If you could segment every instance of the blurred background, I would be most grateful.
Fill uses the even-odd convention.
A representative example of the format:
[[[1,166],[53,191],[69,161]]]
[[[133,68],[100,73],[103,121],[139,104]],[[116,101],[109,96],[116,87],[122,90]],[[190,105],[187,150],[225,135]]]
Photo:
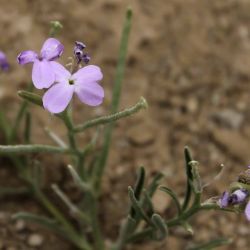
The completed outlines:
[[[204,182],[210,182],[220,169],[220,164],[224,164],[226,168],[222,178],[206,188],[204,199],[221,194],[250,163],[250,0],[154,0],[55,0],[51,1],[37,0],[0,0],[0,49],[6,53],[11,65],[11,71],[0,75],[0,104],[6,111],[7,116],[12,119],[20,103],[16,91],[25,88],[31,79],[31,67],[17,65],[15,56],[22,51],[29,49],[39,51],[49,32],[49,21],[59,20],[64,27],[57,37],[65,46],[65,51],[60,61],[65,64],[72,55],[73,45],[76,40],[84,42],[92,59],[91,64],[100,65],[104,74],[103,84],[106,93],[105,102],[101,107],[93,108],[81,104],[75,99],[75,120],[79,122],[108,112],[108,107],[110,103],[121,32],[126,8],[130,4],[134,13],[120,108],[124,108],[135,104],[141,95],[147,99],[149,106],[147,110],[129,118],[118,122],[115,130],[110,157],[104,180],[100,216],[104,233],[108,241],[114,239],[118,233],[118,227],[127,210],[127,185],[133,185],[138,167],[144,164],[149,179],[159,170],[165,172],[167,185],[175,190],[183,197],[185,188],[185,179],[183,149],[185,145],[189,146],[195,159],[199,161],[201,174]],[[243,215],[228,214],[220,212],[209,212],[200,214],[192,219],[194,235],[190,235],[180,228],[171,229],[171,234],[166,242],[147,244],[140,244],[127,248],[132,250],[183,249],[195,242],[199,243],[222,236],[233,238],[234,242],[229,246],[220,249],[249,249],[250,241],[249,225]],[[24,225],[25,230],[10,220],[10,215],[17,211],[27,211],[44,214],[44,211],[33,201],[27,197],[4,198],[0,202],[0,249],[17,250],[21,249],[66,250],[74,249],[65,241],[34,225]],[[33,157],[42,161],[45,171],[45,186],[51,194],[50,183],[57,182],[76,202],[80,195],[73,186],[65,168],[69,160],[56,156],[37,155]],[[33,112],[33,143],[52,143],[45,135],[43,126],[51,127],[63,136],[64,128],[54,117],[36,107],[30,107]],[[14,170],[5,158],[0,159],[0,185],[20,186]],[[157,210],[168,218],[175,212],[170,199],[165,195],[158,192],[154,199]],[[30,237],[35,234],[44,239],[37,249],[30,244]],[[83,144],[89,140],[94,131],[90,131],[90,135],[81,135],[79,143]]]

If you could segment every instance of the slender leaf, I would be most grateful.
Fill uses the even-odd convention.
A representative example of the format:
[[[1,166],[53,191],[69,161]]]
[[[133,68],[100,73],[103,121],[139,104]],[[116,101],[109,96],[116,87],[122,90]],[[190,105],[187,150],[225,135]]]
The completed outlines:
[[[154,224],[156,228],[156,229],[153,234],[155,240],[160,240],[158,241],[162,240],[167,237],[168,233],[168,228],[165,222],[161,216],[157,214],[153,214],[153,215],[151,219]]]
[[[136,198],[133,190],[132,187],[128,187],[128,192],[132,207],[133,207],[137,214],[149,224],[149,225],[154,226],[152,222],[148,216],[147,216],[143,210],[143,208],[142,208],[140,203],[139,202]]]
[[[139,172],[135,186],[134,191],[134,195],[137,200],[139,200],[142,192],[145,180],[145,171],[144,167],[140,167]],[[134,218],[136,214],[136,213],[133,207],[132,207],[130,211],[130,214],[132,218]]]
[[[221,246],[230,244],[232,243],[232,239],[218,238],[220,239],[216,239],[200,245],[193,247],[187,249],[189,250],[209,250],[214,249]]]
[[[186,176],[187,177],[186,184],[186,192],[184,201],[182,205],[182,210],[184,211],[188,207],[191,197],[191,191],[192,187],[191,186],[191,182],[193,179],[191,167],[189,164],[192,160],[192,157],[190,152],[187,146],[186,148],[185,146],[184,151],[185,158]]]
[[[164,192],[171,196],[171,197],[173,200],[177,208],[178,212],[179,215],[181,212],[181,206],[178,198],[176,194],[169,188],[163,186],[162,185],[159,189]]]
[[[19,219],[20,219],[34,223],[44,227],[55,232],[64,236],[66,236],[65,232],[63,231],[61,226],[56,221],[43,216],[36,215],[31,213],[21,212],[13,215],[12,218],[16,220]]]

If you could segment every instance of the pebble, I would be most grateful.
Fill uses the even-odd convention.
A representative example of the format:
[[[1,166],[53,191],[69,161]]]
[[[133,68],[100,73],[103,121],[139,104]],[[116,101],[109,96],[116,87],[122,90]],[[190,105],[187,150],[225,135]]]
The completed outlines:
[[[217,112],[212,115],[212,119],[217,123],[223,126],[224,127],[235,129],[238,129],[241,125],[243,121],[244,117],[243,117],[242,113],[240,113],[230,109],[226,109],[219,112]]]
[[[127,136],[130,142],[135,145],[138,146],[150,145],[151,144],[155,141],[155,136],[156,138],[155,132],[156,130],[149,125],[139,124],[128,129]]]
[[[250,144],[249,140],[238,132],[230,130],[222,129],[214,129],[212,132],[212,136],[216,143],[220,145],[222,147],[230,154],[235,158],[241,162],[250,162],[250,157],[249,152]]]
[[[31,234],[28,238],[28,242],[29,246],[34,247],[38,247],[42,245],[44,240],[43,238],[44,237],[38,234]]]
[[[25,222],[22,220],[17,220],[15,224],[15,228],[17,232],[18,231],[19,232],[24,230],[26,226]]]

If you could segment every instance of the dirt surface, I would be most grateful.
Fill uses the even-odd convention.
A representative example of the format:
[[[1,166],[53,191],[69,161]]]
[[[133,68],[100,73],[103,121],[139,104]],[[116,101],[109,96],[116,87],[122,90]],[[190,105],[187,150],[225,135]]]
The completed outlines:
[[[205,198],[219,195],[250,162],[250,31],[250,0],[159,0],[155,1],[147,0],[128,1],[120,0],[60,0],[50,1],[14,0],[8,1],[0,0],[0,28],[1,32],[0,49],[6,52],[11,64],[11,71],[5,74],[1,74],[0,101],[10,120],[21,103],[15,92],[25,87],[31,78],[30,67],[19,67],[15,61],[19,51],[30,49],[39,50],[48,33],[48,21],[53,20],[60,20],[65,27],[58,37],[65,46],[65,52],[60,62],[67,63],[67,57],[71,56],[73,43],[76,39],[85,42],[92,57],[92,63],[100,66],[104,73],[103,85],[106,93],[104,105],[95,109],[82,105],[75,100],[75,121],[83,121],[85,118],[107,113],[110,101],[119,44],[119,40],[125,11],[128,4],[132,6],[134,14],[127,64],[120,108],[133,105],[143,95],[150,105],[147,111],[117,123],[108,166],[103,184],[102,207],[100,216],[104,233],[108,242],[117,236],[118,225],[125,215],[128,202],[127,195],[127,186],[134,183],[136,171],[140,165],[145,165],[149,179],[158,169],[166,174],[165,182],[180,195],[184,194],[185,181],[183,149],[186,144],[191,148],[194,158],[200,162],[203,180],[209,182],[218,171],[221,162],[227,167],[223,179],[206,188]],[[250,243],[250,234],[249,225],[243,215],[239,215],[214,212],[206,212],[192,218],[194,236],[189,235],[179,228],[175,228],[166,242],[129,246],[130,250],[183,249],[195,242],[202,242],[222,236],[231,237],[234,241],[231,245],[220,249],[238,249],[247,250]],[[11,220],[11,215],[19,210],[45,214],[43,210],[29,198],[3,198],[0,203],[0,249],[16,250],[20,249],[67,250],[73,249],[67,242],[36,226],[24,223],[19,225]],[[47,172],[46,179],[48,193],[52,182],[57,182],[76,200],[77,196],[67,180],[66,167],[68,160],[58,156],[50,157],[39,155]],[[32,106],[34,117],[32,134],[34,143],[52,143],[45,135],[43,126],[54,127],[61,136],[65,132],[63,127],[53,116]],[[0,182],[2,186],[20,186],[14,171],[2,158],[0,172]],[[157,193],[155,200],[156,209],[168,217],[173,211],[169,198]],[[81,136],[79,142],[83,144],[90,136]],[[36,246],[32,245],[31,237],[41,243]]]

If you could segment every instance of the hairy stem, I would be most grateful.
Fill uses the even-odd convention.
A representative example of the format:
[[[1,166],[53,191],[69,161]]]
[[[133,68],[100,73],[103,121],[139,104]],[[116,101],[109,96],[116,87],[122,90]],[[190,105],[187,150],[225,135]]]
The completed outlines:
[[[6,145],[0,145],[0,155],[3,154],[7,155],[8,154],[15,154],[34,153],[56,153],[73,154],[74,152],[74,150],[67,148],[63,148],[54,146],[46,145],[34,144],[32,145],[10,145],[4,146]]]
[[[142,96],[139,101],[133,106],[129,108],[125,109],[121,111],[110,115],[99,117],[95,119],[88,121],[83,124],[79,125],[74,128],[74,131],[77,133],[82,132],[88,128],[94,127],[95,126],[107,124],[118,120],[122,118],[126,117],[138,112],[142,109],[148,108],[147,107],[147,103],[146,101]]]

